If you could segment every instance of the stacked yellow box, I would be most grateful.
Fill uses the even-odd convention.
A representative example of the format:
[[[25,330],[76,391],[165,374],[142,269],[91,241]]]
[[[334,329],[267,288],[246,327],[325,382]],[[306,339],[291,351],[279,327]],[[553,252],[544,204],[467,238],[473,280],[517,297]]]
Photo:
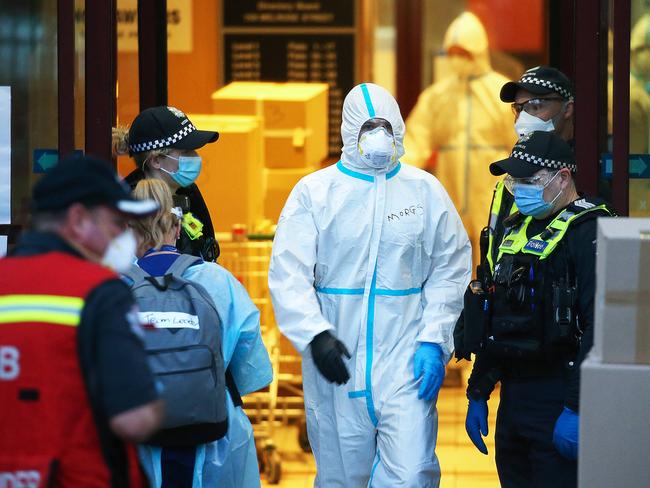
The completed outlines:
[[[262,118],[265,148],[264,153],[264,162],[266,168],[304,168],[310,166],[317,166],[327,156],[328,120],[328,85],[324,83],[304,83],[234,82],[214,92],[212,96],[213,110],[215,114],[248,115],[256,115]]]
[[[320,163],[328,155],[328,85],[323,83],[302,83],[234,82],[215,92],[212,96],[214,112],[220,114],[236,114],[255,115],[261,118],[263,126],[265,192],[263,198],[264,216],[274,222],[278,219],[281,210],[291,190],[300,178],[320,168]]]
[[[216,232],[231,232],[233,224],[244,224],[251,230],[263,217],[263,199],[264,191],[263,156],[261,122],[257,116],[234,116],[195,114],[187,114],[195,126],[203,130],[216,130],[221,135],[216,143],[204,146],[199,152],[203,159],[203,168],[197,181],[209,209]]]

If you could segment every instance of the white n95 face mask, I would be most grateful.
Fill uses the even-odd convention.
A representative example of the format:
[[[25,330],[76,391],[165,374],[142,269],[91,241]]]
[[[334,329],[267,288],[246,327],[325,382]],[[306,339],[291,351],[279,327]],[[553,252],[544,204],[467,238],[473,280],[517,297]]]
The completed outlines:
[[[367,166],[374,169],[382,169],[387,167],[396,159],[396,149],[394,139],[384,127],[378,127],[361,135],[358,145],[360,161]]]
[[[535,131],[551,132],[555,130],[554,124],[552,119],[545,121],[522,110],[519,115],[514,125],[518,138],[520,138]]]
[[[102,258],[101,263],[107,267],[118,273],[123,273],[129,270],[135,259],[135,254],[137,246],[137,241],[132,229],[129,228],[115,238],[111,240]]]

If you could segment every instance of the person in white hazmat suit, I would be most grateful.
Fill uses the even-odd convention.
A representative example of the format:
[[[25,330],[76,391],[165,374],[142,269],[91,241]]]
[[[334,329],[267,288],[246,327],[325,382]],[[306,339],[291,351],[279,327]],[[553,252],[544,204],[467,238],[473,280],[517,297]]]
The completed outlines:
[[[405,148],[404,162],[430,170],[443,184],[459,212],[470,237],[474,251],[474,265],[479,264],[479,242],[480,232],[486,224],[485,209],[489,208],[497,178],[490,174],[488,167],[492,162],[506,157],[517,138],[512,126],[513,117],[510,107],[499,100],[500,88],[509,81],[506,77],[494,71],[490,64],[488,39],[485,29],[477,16],[469,12],[464,12],[451,23],[446,32],[443,43],[451,73],[423,91],[406,121]]]
[[[316,488],[399,487],[426,488],[439,486],[440,469],[435,453],[437,418],[435,403],[453,347],[452,330],[461,309],[463,292],[470,279],[471,246],[455,208],[441,184],[427,172],[398,162],[403,153],[404,124],[396,100],[384,89],[371,83],[356,85],[344,99],[342,118],[343,149],[340,162],[304,177],[293,189],[280,216],[269,271],[269,284],[278,327],[302,355],[303,380],[308,436],[317,464]]]

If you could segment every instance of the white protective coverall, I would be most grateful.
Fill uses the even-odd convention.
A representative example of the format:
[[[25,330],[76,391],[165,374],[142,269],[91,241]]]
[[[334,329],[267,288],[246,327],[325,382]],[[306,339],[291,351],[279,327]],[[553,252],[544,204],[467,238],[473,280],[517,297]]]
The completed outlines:
[[[224,365],[230,369],[239,392],[242,396],[263,388],[271,382],[273,373],[268,353],[262,341],[260,330],[260,315],[245,289],[230,272],[215,263],[204,263],[189,267],[182,277],[201,284],[212,297],[223,325],[223,349]],[[252,426],[243,409],[235,406],[227,390],[228,431],[225,437],[214,442],[197,446],[193,488],[208,487],[231,488],[260,488],[260,477]],[[152,487],[161,487],[161,448],[152,446],[139,446],[140,459]]]
[[[470,276],[471,247],[459,217],[442,185],[428,172],[395,161],[382,170],[370,169],[358,160],[358,139],[361,126],[370,118],[381,117],[392,124],[398,159],[403,153],[404,124],[396,101],[385,89],[373,84],[361,84],[350,91],[343,104],[342,125],[343,150],[340,162],[302,178],[292,191],[281,214],[274,242],[268,280],[278,326],[302,354],[303,382],[308,434],[317,464],[316,488],[399,487],[425,488],[439,486],[440,468],[434,451],[437,433],[436,403],[418,399],[419,380],[414,379],[413,358],[420,341],[439,343],[448,361],[453,349],[452,330],[462,307],[462,297]],[[317,371],[308,347],[315,335],[328,330],[340,339],[353,356],[345,360],[350,376],[349,383],[340,386],[330,383]]]
[[[455,46],[471,53],[472,59],[461,59],[454,56],[450,63],[453,73],[424,90],[406,121],[405,152],[403,161],[421,168],[427,167],[429,162],[433,160],[433,165],[427,168],[434,173],[446,189],[459,212],[470,237],[474,251],[475,266],[478,262],[480,230],[487,225],[486,210],[490,208],[493,190],[498,179],[489,173],[489,164],[508,156],[517,138],[513,127],[514,118],[509,104],[501,102],[499,95],[501,87],[510,80],[492,70],[490,65],[487,35],[479,19],[473,14],[465,12],[451,23],[444,38],[444,47],[446,51]]]

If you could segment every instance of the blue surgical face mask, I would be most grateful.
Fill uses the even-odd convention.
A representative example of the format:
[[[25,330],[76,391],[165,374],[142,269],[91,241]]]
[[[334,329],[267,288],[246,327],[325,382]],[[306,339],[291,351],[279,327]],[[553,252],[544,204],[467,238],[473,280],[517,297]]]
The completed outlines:
[[[175,172],[171,172],[161,167],[160,169],[171,176],[172,179],[182,187],[190,186],[196,180],[200,173],[202,165],[202,158],[199,156],[181,156],[177,158],[169,155],[164,156],[178,161],[178,170]]]
[[[559,173],[558,171],[545,185],[536,185],[518,184],[514,185],[513,192],[516,204],[519,210],[522,214],[534,217],[542,217],[549,214],[555,202],[563,191],[561,188],[558,194],[549,202],[545,201],[543,195],[545,189]]]

